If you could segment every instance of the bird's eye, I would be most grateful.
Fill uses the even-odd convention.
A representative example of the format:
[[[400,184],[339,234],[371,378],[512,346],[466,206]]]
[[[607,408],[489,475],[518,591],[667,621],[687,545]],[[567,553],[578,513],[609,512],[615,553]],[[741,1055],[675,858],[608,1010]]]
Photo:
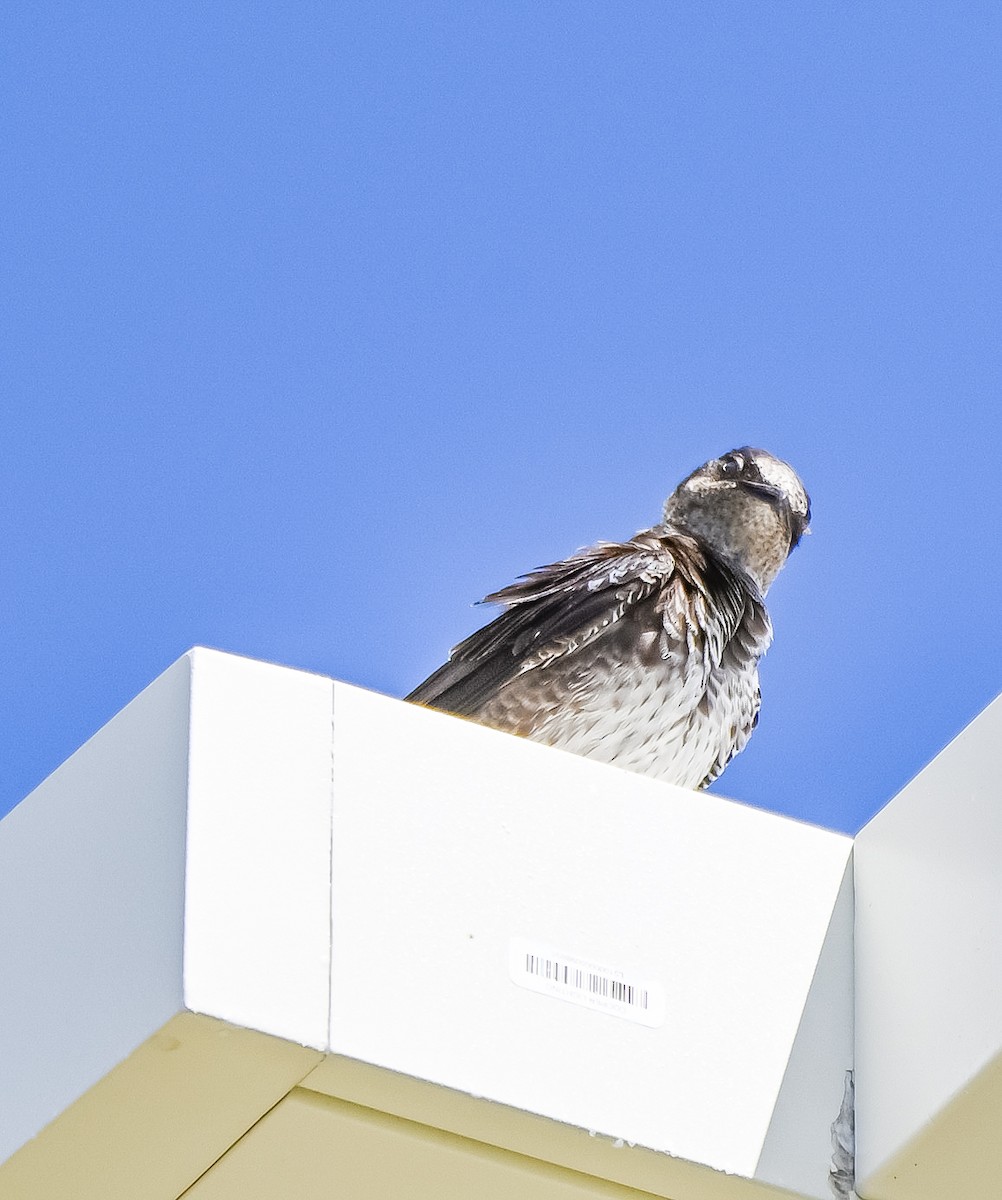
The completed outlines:
[[[744,460],[741,455],[730,454],[725,456],[720,460],[722,473],[724,476],[733,478],[740,475],[744,467]]]

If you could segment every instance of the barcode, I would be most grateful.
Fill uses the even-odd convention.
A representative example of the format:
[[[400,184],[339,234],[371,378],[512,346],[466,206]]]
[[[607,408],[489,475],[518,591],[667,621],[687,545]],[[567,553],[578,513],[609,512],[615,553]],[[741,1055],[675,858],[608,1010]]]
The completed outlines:
[[[658,984],[612,967],[571,956],[534,942],[512,938],[509,949],[509,973],[512,981],[524,988],[632,1020],[652,1027],[662,1024],[664,1017],[664,989]]]
[[[571,965],[565,961],[551,959],[527,952],[525,956],[525,970],[528,974],[553,981],[564,986],[587,991],[588,994],[639,1007],[646,1010],[648,1006],[649,989],[610,976]]]

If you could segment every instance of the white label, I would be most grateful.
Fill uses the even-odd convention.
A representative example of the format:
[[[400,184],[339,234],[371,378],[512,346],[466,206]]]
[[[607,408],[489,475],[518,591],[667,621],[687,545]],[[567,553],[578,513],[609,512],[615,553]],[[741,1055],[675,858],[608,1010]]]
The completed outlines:
[[[519,987],[600,1011],[654,1028],[665,1021],[665,998],[663,985],[613,967],[562,953],[547,945],[513,937],[509,943],[509,972],[511,980]]]

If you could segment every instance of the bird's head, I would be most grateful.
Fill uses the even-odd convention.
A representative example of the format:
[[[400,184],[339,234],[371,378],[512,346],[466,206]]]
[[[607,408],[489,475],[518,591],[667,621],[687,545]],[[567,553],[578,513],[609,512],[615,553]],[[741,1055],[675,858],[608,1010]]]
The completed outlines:
[[[704,541],[717,555],[750,577],[764,594],[810,524],[810,499],[794,468],[763,450],[742,446],[704,464],[684,480],[666,502],[663,523]]]

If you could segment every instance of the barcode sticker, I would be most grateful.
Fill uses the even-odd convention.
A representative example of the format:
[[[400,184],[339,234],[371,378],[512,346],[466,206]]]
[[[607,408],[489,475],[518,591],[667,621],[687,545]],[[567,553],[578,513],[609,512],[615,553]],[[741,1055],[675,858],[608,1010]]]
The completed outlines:
[[[655,1028],[665,1020],[665,998],[663,985],[607,965],[565,954],[547,945],[513,937],[509,943],[509,974],[513,983],[523,988]]]

